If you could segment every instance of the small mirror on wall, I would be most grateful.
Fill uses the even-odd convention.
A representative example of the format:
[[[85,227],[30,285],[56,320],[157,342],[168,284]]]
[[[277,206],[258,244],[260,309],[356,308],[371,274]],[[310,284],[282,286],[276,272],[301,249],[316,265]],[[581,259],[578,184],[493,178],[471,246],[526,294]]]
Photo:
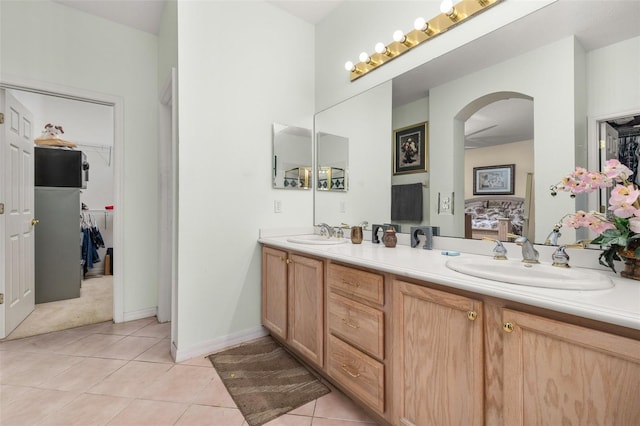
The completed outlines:
[[[272,178],[273,188],[280,189],[309,189],[313,187],[312,159],[312,135],[310,129],[274,123],[272,139],[273,145],[272,172]]]
[[[347,178],[348,174],[349,138],[321,132],[317,134],[317,190],[326,191],[347,191],[348,187],[348,183]]]

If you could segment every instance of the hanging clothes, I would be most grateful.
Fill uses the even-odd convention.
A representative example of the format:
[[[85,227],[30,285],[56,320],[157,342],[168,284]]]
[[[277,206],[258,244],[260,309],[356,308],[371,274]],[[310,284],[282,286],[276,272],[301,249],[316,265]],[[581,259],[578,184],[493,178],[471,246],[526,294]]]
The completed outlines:
[[[99,229],[94,220],[91,214],[82,212],[81,217],[81,230],[83,235],[82,242],[82,256],[83,274],[87,273],[89,268],[93,268],[94,263],[101,262],[98,251],[98,248],[105,247],[104,241]]]

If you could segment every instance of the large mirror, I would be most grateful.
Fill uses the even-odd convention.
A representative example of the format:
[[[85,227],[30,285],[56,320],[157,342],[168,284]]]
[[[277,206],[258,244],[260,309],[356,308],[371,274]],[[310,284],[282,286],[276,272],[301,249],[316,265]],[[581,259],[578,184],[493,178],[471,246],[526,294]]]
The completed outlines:
[[[320,157],[324,155],[323,135],[340,135],[338,153],[338,157],[348,160],[348,191],[315,191],[314,223],[327,223],[335,227],[343,223],[352,226],[365,221],[372,223],[382,223],[389,220],[390,201],[387,193],[390,187],[390,174],[389,169],[391,151],[389,145],[389,136],[391,132],[391,83],[388,82],[315,115],[315,121],[318,149],[318,164],[323,165]]]
[[[310,129],[274,123],[272,127],[272,147],[273,151],[272,164],[272,180],[273,188],[280,189],[309,189],[313,187],[312,159],[313,144],[312,143],[312,134]]]
[[[474,231],[468,229],[467,213],[474,213],[477,227],[487,227],[494,232],[496,217],[510,217],[509,232],[518,231],[537,243],[543,244],[558,221],[567,213],[576,211],[576,199],[551,196],[549,188],[578,165],[587,167],[587,108],[585,99],[586,75],[594,64],[584,60],[585,53],[574,37],[568,37],[514,56],[454,78],[443,76],[450,68],[439,70],[431,63],[428,68],[419,67],[317,114],[315,132],[336,132],[335,128],[348,129],[338,133],[349,137],[350,159],[365,158],[377,164],[357,170],[351,167],[349,193],[338,199],[316,197],[315,220],[336,225],[344,222],[397,223],[391,219],[393,186],[419,184],[423,190],[422,221],[401,221],[401,232],[408,232],[412,224],[439,226],[441,236],[473,237]],[[428,121],[429,159],[428,172],[393,176],[392,142],[393,130]],[[474,190],[474,180],[494,175],[493,166],[509,166],[498,172],[514,178],[509,188],[502,182],[493,186],[498,195]],[[572,243],[578,239],[574,230],[563,229],[563,243]],[[376,109],[370,118],[361,123],[353,117],[354,112],[367,116],[371,107]],[[375,133],[376,139],[359,140],[353,137],[364,131]],[[359,206],[360,195],[368,201],[376,199],[365,208]],[[383,92],[387,84],[393,88],[391,94]],[[474,46],[465,46],[464,53],[471,53]],[[460,55],[455,60],[465,61]]]

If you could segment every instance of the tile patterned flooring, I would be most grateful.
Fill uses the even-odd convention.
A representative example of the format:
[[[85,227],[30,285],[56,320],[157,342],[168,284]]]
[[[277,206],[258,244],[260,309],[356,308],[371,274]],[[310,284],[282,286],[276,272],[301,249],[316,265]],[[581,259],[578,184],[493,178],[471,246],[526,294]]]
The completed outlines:
[[[22,339],[0,342],[0,424],[4,426],[41,425],[126,425],[139,426],[148,425],[247,426],[246,422],[208,359],[200,358],[175,364],[170,357],[170,324],[158,324],[154,317],[120,324],[106,322]],[[330,393],[270,422],[265,426],[355,426],[376,425],[374,421],[340,392],[334,389]]]

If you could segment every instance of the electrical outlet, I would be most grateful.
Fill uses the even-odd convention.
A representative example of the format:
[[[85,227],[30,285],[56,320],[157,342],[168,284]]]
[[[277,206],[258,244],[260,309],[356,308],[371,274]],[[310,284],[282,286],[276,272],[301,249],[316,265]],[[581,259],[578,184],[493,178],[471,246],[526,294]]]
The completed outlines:
[[[340,201],[340,203],[339,207],[340,213],[346,213],[346,201]]]
[[[454,192],[449,196],[443,196],[438,192],[438,214],[453,215],[453,202]]]
[[[441,202],[440,207],[441,213],[449,212],[450,210],[450,199],[449,197],[445,197],[441,199]]]
[[[274,200],[274,212],[277,213],[282,213],[282,201],[280,200]]]

